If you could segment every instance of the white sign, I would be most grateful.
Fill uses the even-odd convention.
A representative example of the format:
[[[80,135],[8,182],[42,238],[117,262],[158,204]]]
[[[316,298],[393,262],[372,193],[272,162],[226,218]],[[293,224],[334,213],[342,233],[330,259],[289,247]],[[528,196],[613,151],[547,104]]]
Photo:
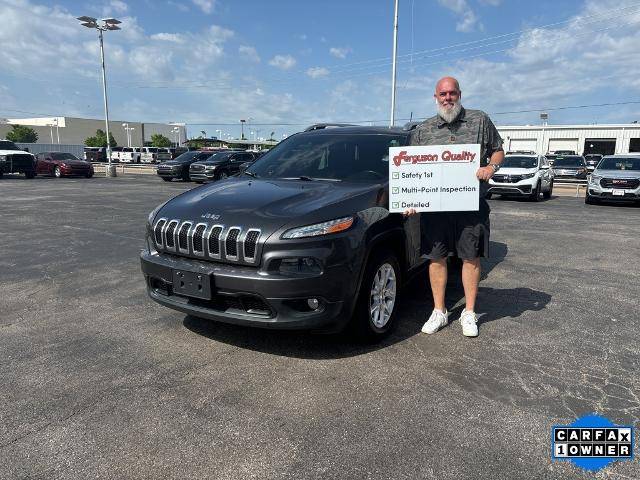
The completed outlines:
[[[480,188],[476,173],[480,165],[480,144],[459,144],[454,145],[416,146],[395,147],[389,148],[389,199],[390,213],[400,213],[412,208],[419,212],[458,211],[477,211],[479,207]]]

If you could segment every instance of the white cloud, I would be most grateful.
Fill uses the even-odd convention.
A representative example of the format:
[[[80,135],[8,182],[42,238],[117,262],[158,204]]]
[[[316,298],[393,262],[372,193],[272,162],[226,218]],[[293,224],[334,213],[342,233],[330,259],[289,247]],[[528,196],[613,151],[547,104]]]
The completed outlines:
[[[438,0],[439,4],[455,13],[457,18],[456,30],[462,32],[469,32],[473,31],[476,25],[479,24],[479,19],[466,0]]]
[[[314,67],[307,69],[306,73],[309,77],[314,78],[318,78],[326,76],[330,73],[328,69],[324,67]]]
[[[258,54],[256,49],[254,47],[248,46],[243,45],[238,48],[239,53],[242,57],[246,59],[257,63],[261,60]]]
[[[172,33],[158,33],[150,36],[151,40],[157,40],[164,41],[181,44],[185,43],[185,38],[182,34]]]
[[[205,14],[209,14],[213,12],[214,8],[215,8],[216,0],[192,0],[194,4],[200,8]]]
[[[279,68],[283,70],[288,70],[295,66],[296,62],[295,58],[290,55],[276,55],[269,61],[269,65]]]
[[[297,35],[297,38],[302,41],[306,41],[308,37],[307,36],[306,34],[299,34],[301,35]]]
[[[502,2],[502,0],[480,0],[480,3],[485,5],[494,6],[494,7],[499,6]]]
[[[352,49],[349,47],[331,47],[329,51],[331,55],[337,58],[344,59],[346,58],[348,54],[352,52]]]
[[[188,6],[183,3],[177,1],[169,0],[168,0],[166,5],[176,8],[181,11],[183,12],[187,12],[190,10]]]
[[[127,12],[129,8],[127,4],[124,1],[120,0],[110,0],[109,4],[110,8],[114,11],[119,14],[122,14]]]

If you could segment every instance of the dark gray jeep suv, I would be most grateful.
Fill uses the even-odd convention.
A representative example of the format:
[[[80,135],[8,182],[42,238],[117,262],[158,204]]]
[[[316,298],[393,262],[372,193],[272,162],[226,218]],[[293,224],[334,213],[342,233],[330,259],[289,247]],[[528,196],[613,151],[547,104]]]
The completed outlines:
[[[158,207],[149,216],[147,227],[147,249],[141,253],[141,262],[150,298],[163,305],[196,316],[229,323],[272,328],[338,331],[349,325],[364,338],[375,339],[387,333],[393,325],[396,299],[401,284],[425,264],[419,255],[420,233],[420,215],[406,217],[388,212],[388,147],[406,145],[409,132],[379,127],[340,127],[316,126],[288,138],[259,159],[240,175],[188,191]]]

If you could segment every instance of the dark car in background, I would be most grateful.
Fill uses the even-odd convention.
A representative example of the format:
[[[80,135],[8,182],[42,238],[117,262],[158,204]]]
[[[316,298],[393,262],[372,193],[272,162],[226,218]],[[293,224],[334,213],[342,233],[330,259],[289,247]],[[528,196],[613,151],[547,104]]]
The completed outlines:
[[[341,330],[347,326],[361,339],[376,340],[389,332],[393,325],[399,291],[404,282],[427,264],[420,254],[420,214],[406,218],[388,211],[388,189],[389,147],[407,145],[409,132],[393,128],[367,127],[316,128],[292,135],[271,150],[240,175],[185,192],[158,207],[149,215],[147,225],[147,248],[141,252],[141,265],[150,298],[164,306],[195,316],[235,324],[284,329],[308,329],[325,332]]]
[[[14,142],[7,140],[0,140],[0,178],[6,173],[24,173],[26,178],[34,178],[35,174],[35,158],[32,154],[17,147]]]
[[[211,156],[214,152],[198,151],[187,151],[172,160],[165,161],[157,166],[157,174],[165,181],[170,181],[174,179],[189,181],[189,168],[191,164],[197,161],[204,160]]]
[[[576,155],[554,155],[554,160],[552,168],[554,172],[554,176],[555,180],[570,180],[579,181],[586,180],[588,172],[584,157]]]
[[[91,162],[106,162],[107,160],[106,147],[84,147],[84,160]]]
[[[247,162],[253,162],[255,157],[253,153],[244,151],[230,151],[224,151],[216,153],[204,161],[199,161],[190,165],[189,176],[191,180],[197,183],[202,183],[208,181],[213,181],[223,179],[236,174],[240,172],[240,166]]]
[[[36,173],[40,175],[50,175],[58,178],[66,176],[82,176],[90,179],[94,174],[93,166],[90,162],[77,158],[74,154],[63,152],[41,152],[36,155]]]
[[[585,198],[585,203],[590,204],[595,204],[601,201],[630,202],[635,202],[640,204],[640,154],[631,154],[625,154],[606,156],[600,161],[597,167],[593,172],[590,177]]]
[[[603,156],[602,154],[588,154],[584,156],[588,171],[592,172],[597,166],[601,159],[602,161]]]

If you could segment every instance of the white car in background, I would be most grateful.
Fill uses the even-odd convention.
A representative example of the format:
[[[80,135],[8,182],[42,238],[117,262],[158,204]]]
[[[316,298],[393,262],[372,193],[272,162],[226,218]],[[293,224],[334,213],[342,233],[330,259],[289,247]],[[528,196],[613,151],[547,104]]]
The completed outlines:
[[[546,199],[550,198],[553,190],[554,174],[546,158],[533,152],[510,152],[505,157],[500,168],[489,181],[489,187],[486,198],[490,198],[494,194],[525,197],[533,201],[539,201],[541,195]]]
[[[120,159],[120,154],[123,149],[123,147],[116,146],[118,147],[112,147],[110,156],[111,162],[119,163]]]
[[[166,161],[171,160],[171,153],[164,148],[152,147],[142,147],[141,160],[142,163],[157,163]]]
[[[121,163],[140,163],[141,159],[141,147],[123,147],[119,154],[119,159]]]

